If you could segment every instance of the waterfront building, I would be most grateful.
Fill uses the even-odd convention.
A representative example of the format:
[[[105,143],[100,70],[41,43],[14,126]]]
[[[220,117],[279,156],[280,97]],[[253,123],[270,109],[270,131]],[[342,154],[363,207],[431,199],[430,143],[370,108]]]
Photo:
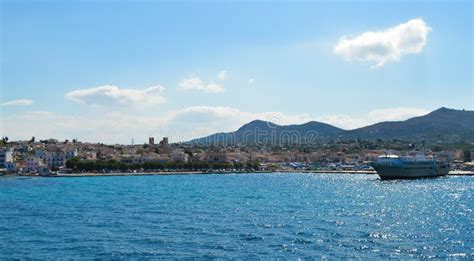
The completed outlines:
[[[136,156],[133,156],[132,162],[135,163],[143,163],[149,161],[147,156],[145,155],[140,155]]]
[[[45,154],[44,158],[43,158],[45,163],[50,167],[61,167],[65,165],[66,158],[64,154],[60,152],[50,152]]]
[[[226,162],[227,160],[227,156],[225,152],[208,152],[207,154],[206,152],[205,160],[208,162]]]
[[[185,153],[181,150],[175,150],[172,155],[171,157],[172,161],[179,162],[187,162],[188,160],[188,154]]]
[[[139,155],[128,154],[120,156],[120,161],[124,163],[136,163],[155,162],[165,162],[169,160],[169,158],[167,155],[152,153],[147,153],[149,154]]]
[[[44,165],[46,164],[41,164],[41,162],[37,169],[38,174],[41,175],[46,175],[50,174],[50,170],[49,170],[48,166]]]
[[[37,172],[40,165],[41,160],[39,158],[32,155],[30,155],[26,160],[26,165],[24,169],[25,174],[26,173]]]
[[[0,149],[0,169],[6,169],[6,167],[7,163],[12,162],[13,162],[13,149],[11,148],[4,148]]]
[[[16,171],[16,165],[14,161],[13,154],[13,149],[11,148],[4,148],[0,149],[0,169],[4,169],[7,172],[11,172]]]
[[[6,162],[4,166],[6,172],[15,172],[17,169],[16,163],[14,162]]]

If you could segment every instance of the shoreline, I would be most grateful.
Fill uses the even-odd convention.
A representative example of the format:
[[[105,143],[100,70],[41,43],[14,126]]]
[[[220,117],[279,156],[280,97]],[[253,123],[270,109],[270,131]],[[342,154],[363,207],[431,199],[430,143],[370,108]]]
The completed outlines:
[[[74,177],[100,177],[123,176],[135,176],[176,175],[214,175],[245,174],[260,174],[283,173],[327,174],[338,175],[336,174],[345,175],[377,175],[376,171],[350,171],[320,170],[277,170],[273,171],[254,171],[250,172],[244,171],[235,171],[215,172],[193,171],[186,171],[164,172],[143,172],[103,173],[92,172],[86,173],[72,173],[68,174],[64,173],[48,175],[43,176],[36,174],[32,175],[12,174],[0,175],[0,177],[43,177],[47,178]],[[474,176],[474,171],[450,171],[446,176]]]

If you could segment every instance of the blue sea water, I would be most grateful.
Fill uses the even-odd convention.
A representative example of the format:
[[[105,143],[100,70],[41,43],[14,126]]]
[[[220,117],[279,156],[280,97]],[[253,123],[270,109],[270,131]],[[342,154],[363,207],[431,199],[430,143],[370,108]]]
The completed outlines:
[[[395,181],[379,181],[375,175],[294,174],[177,175],[171,176],[155,176],[72,178],[0,178],[0,259],[46,259],[69,258],[79,259],[144,258],[239,258],[243,259],[274,258],[292,259],[299,258],[341,258],[345,257],[366,259],[383,258],[474,258],[474,252],[474,177],[445,177],[434,179]]]

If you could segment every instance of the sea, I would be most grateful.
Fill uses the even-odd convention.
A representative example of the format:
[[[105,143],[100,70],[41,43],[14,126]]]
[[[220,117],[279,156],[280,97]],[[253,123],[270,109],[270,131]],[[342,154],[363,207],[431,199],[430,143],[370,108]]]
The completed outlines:
[[[286,173],[262,174],[218,174],[56,178],[0,177],[0,260],[19,259],[289,259],[307,258],[349,259],[416,259],[420,258],[451,259],[474,259],[474,177],[462,176],[449,176],[432,179],[381,181],[376,175]]]

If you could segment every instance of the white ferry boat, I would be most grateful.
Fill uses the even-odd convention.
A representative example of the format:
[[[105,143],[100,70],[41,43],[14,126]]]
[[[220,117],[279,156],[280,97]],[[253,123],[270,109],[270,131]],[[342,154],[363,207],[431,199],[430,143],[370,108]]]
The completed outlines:
[[[423,155],[409,156],[401,156],[390,154],[379,156],[377,162],[373,163],[372,165],[382,180],[393,179],[411,179],[416,178],[437,177],[447,175],[449,171],[449,166],[448,164],[437,161],[435,157],[427,158]]]

